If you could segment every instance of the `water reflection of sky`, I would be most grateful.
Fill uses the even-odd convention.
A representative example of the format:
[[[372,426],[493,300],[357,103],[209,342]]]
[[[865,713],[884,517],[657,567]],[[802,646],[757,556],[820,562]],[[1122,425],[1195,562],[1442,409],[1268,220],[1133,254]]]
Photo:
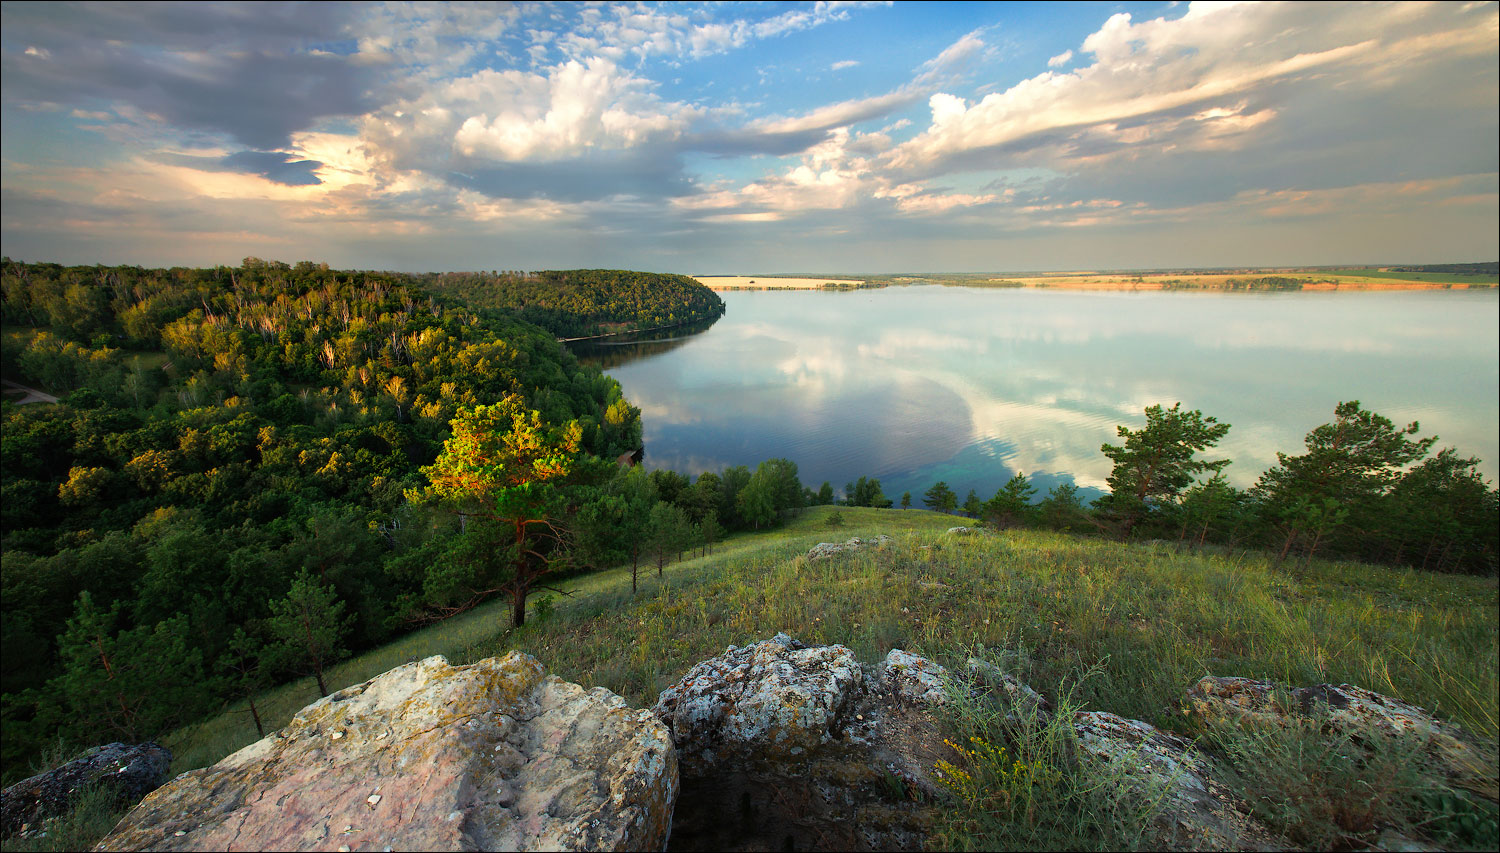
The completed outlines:
[[[1331,419],[1335,403],[1352,398],[1400,423],[1420,420],[1423,432],[1482,460],[1485,477],[1496,477],[1500,371],[1496,292],[1456,292],[1246,294],[1097,292],[913,287],[836,293],[733,292],[724,294],[729,312],[709,330],[648,357],[607,368],[644,415],[648,465],[694,473],[781,456],[793,459],[809,486],[829,479],[837,487],[864,474],[879,477],[889,493],[918,492],[944,478],[962,495],[972,487],[987,497],[1017,469],[1051,484],[1069,478],[1084,486],[1102,487],[1111,467],[1098,447],[1115,439],[1115,425],[1141,426],[1146,405],[1179,402],[1233,425],[1218,454],[1235,460],[1226,472],[1237,486],[1247,486],[1276,461],[1275,452],[1300,453],[1305,432]]]

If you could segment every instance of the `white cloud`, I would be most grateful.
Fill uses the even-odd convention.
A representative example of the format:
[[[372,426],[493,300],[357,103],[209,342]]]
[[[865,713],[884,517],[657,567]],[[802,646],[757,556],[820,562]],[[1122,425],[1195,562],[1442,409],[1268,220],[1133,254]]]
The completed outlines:
[[[663,102],[651,92],[651,82],[621,70],[611,60],[595,58],[586,62],[571,60],[538,72],[484,70],[431,88],[417,100],[401,102],[366,119],[364,135],[381,157],[399,165],[434,167],[452,155],[501,162],[568,160],[589,151],[627,149],[655,139],[670,138],[681,132],[694,110],[679,104]]]
[[[1056,131],[1075,133],[1084,128],[1164,117],[1175,122],[1173,112],[1187,108],[1202,113],[1243,99],[1245,94],[1277,81],[1300,80],[1323,89],[1330,85],[1318,75],[1350,68],[1348,85],[1359,86],[1361,69],[1374,65],[1464,54],[1494,53],[1496,15],[1493,7],[1465,16],[1446,14],[1451,9],[1402,4],[1392,6],[1208,5],[1195,3],[1182,19],[1133,22],[1128,13],[1118,13],[1084,41],[1083,51],[1093,55],[1094,63],[1067,73],[1048,71],[971,104],[942,92],[931,97],[932,119],[928,129],[893,152],[892,165],[902,169],[941,169],[940,163],[965,153],[995,148]],[[1232,123],[1202,122],[1203,130],[1222,136],[1232,128],[1248,132],[1273,116],[1274,112]]]
[[[860,65],[859,60],[841,60],[833,63],[830,67],[831,70],[836,71],[842,70]]]
[[[618,4],[607,7],[607,13],[590,6],[580,12],[581,26],[560,38],[557,43],[567,54],[576,58],[603,56],[619,61],[630,55],[646,58],[654,56],[671,56],[699,58],[740,48],[756,40],[771,38],[848,19],[851,11],[872,6],[890,6],[887,0],[876,2],[821,2],[762,19],[737,18],[697,23],[675,5],[652,7],[641,4]]]
[[[1050,58],[1047,63],[1049,68],[1055,68],[1065,65],[1072,60],[1074,54],[1071,49]]]

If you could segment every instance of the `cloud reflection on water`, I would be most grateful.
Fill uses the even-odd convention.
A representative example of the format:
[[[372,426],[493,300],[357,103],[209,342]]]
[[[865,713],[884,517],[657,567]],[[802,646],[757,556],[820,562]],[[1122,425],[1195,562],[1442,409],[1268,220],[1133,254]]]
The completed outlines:
[[[1496,294],[1452,292],[1273,294],[1127,293],[913,287],[849,293],[729,293],[729,313],[710,329],[657,356],[609,369],[645,416],[647,464],[695,473],[782,455],[795,461],[810,486],[829,479],[837,487],[862,475],[878,476],[894,495],[945,478],[961,495],[972,487],[987,497],[1016,469],[1048,480],[1061,474],[1083,486],[1103,487],[1110,467],[1099,446],[1116,440],[1115,425],[1142,426],[1145,406],[1180,402],[1233,425],[1215,455],[1235,460],[1225,474],[1243,488],[1276,462],[1276,452],[1298,453],[1306,431],[1329,420],[1338,401],[1352,399],[1403,424],[1414,419],[1464,454],[1480,456],[1487,478],[1496,473],[1497,367]]]

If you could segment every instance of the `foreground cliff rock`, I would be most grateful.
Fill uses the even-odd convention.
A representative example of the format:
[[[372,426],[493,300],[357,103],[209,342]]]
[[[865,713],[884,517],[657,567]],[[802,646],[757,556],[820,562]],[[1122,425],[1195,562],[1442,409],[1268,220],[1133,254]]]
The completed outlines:
[[[95,748],[60,766],[16,783],[0,792],[0,827],[7,836],[28,827],[34,828],[47,818],[63,814],[71,808],[77,795],[90,786],[102,786],[111,790],[117,802],[122,806],[136,802],[165,782],[171,759],[171,752],[155,743],[129,745],[117,742]]]
[[[99,846],[99,850],[659,850],[667,843],[678,784],[677,758],[668,732],[649,711],[629,709],[621,698],[602,688],[586,689],[545,674],[542,665],[528,655],[515,653],[456,668],[439,656],[398,667],[368,682],[335,693],[301,710],[287,727],[207,768],[184,774],[146,798]]]
[[[809,647],[781,633],[771,639],[727,651],[692,668],[680,681],[663,692],[653,709],[670,728],[682,762],[683,784],[671,844],[674,849],[919,850],[932,819],[932,804],[915,799],[916,790],[934,791],[928,777],[943,741],[920,699],[939,697],[921,677],[942,669],[923,659],[894,652],[898,673],[881,664],[865,669],[844,645]]]

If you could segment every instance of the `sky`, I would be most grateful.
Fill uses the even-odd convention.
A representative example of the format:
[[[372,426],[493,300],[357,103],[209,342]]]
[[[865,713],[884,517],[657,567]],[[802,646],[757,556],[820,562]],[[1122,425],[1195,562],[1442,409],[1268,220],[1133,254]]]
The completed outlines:
[[[1496,3],[879,3],[5,3],[0,8],[0,244],[13,260],[160,266],[236,263],[245,256],[405,271],[608,267],[694,274],[944,272],[1472,262],[1500,257],[1500,31]]]

